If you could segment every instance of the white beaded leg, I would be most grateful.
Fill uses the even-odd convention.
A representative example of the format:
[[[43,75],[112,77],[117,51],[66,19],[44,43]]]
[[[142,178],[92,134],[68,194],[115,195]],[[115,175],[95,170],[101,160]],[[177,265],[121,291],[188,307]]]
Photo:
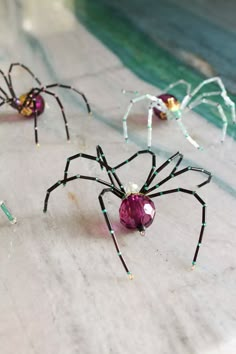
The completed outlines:
[[[152,138],[152,122],[153,110],[152,105],[151,105],[148,110],[148,120],[147,125],[148,131],[147,144],[149,150],[151,148]]]
[[[226,105],[231,107],[231,112],[232,120],[235,124],[236,120],[235,105],[235,104],[229,97],[226,92],[227,91],[220,92],[222,91],[218,91],[214,92],[204,93],[200,95],[196,98],[197,103],[198,101],[202,101],[203,98],[211,96],[215,96],[218,95],[222,97]],[[190,110],[195,101],[192,102],[189,106]]]
[[[186,93],[188,95],[190,94],[191,90],[191,84],[186,81],[181,79],[181,80],[176,81],[176,82],[169,85],[169,86],[163,91],[167,93],[170,90],[176,86],[181,84],[186,85],[187,88]]]
[[[123,134],[126,141],[128,141],[128,135],[127,120],[129,113],[133,105],[133,103],[132,101],[128,107],[127,111],[123,118]]]
[[[225,104],[231,107],[232,120],[235,124],[236,122],[236,117],[235,108],[235,104],[229,97],[226,93],[227,92],[223,92],[221,95],[225,102]]]
[[[221,90],[221,92],[226,94],[227,95],[225,87],[220,77],[212,77],[214,78],[210,78],[205,80],[201,83],[193,90],[191,94],[192,96],[192,97],[204,86],[210,83],[213,83],[214,82],[218,84]]]
[[[182,122],[181,118],[177,119],[176,120],[181,130],[186,138],[194,147],[198,149],[202,149],[202,148],[189,134],[187,130]]]
[[[201,101],[196,101],[192,103],[190,108],[193,108],[203,103],[208,104],[217,108],[219,112],[221,118],[223,122],[222,135],[221,141],[223,142],[225,139],[228,123],[226,116],[222,107],[219,103],[209,100],[203,98]]]
[[[123,134],[126,141],[128,141],[128,133],[127,122],[128,116],[134,103],[135,103],[144,99],[156,100],[158,99],[154,96],[147,94],[140,96],[131,100],[127,110],[123,118]]]
[[[122,93],[126,95],[127,94],[131,94],[136,95],[141,94],[137,91],[132,90],[128,90],[122,89]]]

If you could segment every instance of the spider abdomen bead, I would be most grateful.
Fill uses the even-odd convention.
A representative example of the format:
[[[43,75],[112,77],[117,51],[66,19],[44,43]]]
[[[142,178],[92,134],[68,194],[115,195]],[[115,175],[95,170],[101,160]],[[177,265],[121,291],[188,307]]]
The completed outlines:
[[[170,94],[162,94],[156,97],[160,99],[161,99],[168,109],[168,110],[173,111],[179,110],[180,106],[180,104],[176,97]],[[166,121],[167,117],[165,113],[160,111],[158,108],[154,107],[153,110],[156,116],[161,119]]]
[[[152,200],[148,197],[142,194],[135,193],[127,196],[122,202],[119,211],[120,218],[120,222],[127,228],[132,229],[137,229],[141,232],[151,225],[154,219],[156,210],[155,211],[155,206]]]
[[[20,113],[24,116],[30,118],[34,116],[35,110],[36,110],[38,116],[42,114],[44,112],[45,104],[44,98],[39,94],[32,94],[32,98],[29,97],[27,100],[28,102],[25,103],[26,97],[27,99],[27,94],[24,94],[19,97],[19,101],[18,108],[21,109]],[[24,108],[22,110],[21,107],[23,105],[25,104]],[[34,99],[34,103],[33,101]]]

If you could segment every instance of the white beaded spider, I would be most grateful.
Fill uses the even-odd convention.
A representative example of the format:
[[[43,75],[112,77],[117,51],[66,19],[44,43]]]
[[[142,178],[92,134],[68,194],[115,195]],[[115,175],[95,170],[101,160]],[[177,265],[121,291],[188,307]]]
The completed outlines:
[[[127,110],[123,118],[123,131],[126,142],[128,138],[127,119],[133,105],[135,103],[144,99],[148,99],[151,101],[148,110],[148,119],[147,126],[148,130],[147,143],[148,148],[151,148],[152,134],[152,119],[153,113],[163,120],[173,120],[175,119],[187,140],[197,149],[201,149],[200,145],[190,136],[182,121],[182,115],[187,108],[192,109],[201,104],[207,104],[216,107],[223,122],[221,142],[225,141],[226,129],[227,131],[228,120],[221,104],[220,104],[207,98],[210,96],[221,96],[224,101],[225,105],[231,108],[232,121],[236,123],[235,104],[228,95],[221,78],[215,77],[205,80],[201,83],[193,90],[191,88],[191,84],[184,80],[180,80],[171,84],[166,88],[165,92],[167,92],[174,87],[178,85],[186,85],[186,94],[181,103],[173,95],[166,93],[162,94],[157,97],[149,94],[142,95],[131,100]],[[216,83],[219,87],[219,91],[206,92],[201,94],[198,93],[204,86],[211,83]],[[129,91],[123,90],[123,93],[130,92],[137,94],[139,93],[136,91]]]

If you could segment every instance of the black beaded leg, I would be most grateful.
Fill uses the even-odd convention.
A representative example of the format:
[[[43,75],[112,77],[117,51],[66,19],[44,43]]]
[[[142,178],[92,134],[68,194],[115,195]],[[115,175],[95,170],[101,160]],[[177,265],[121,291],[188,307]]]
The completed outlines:
[[[151,198],[153,198],[168,194],[179,192],[180,192],[193,195],[198,201],[202,206],[202,222],[199,237],[198,241],[194,255],[192,263],[192,269],[193,269],[196,263],[198,255],[199,249],[202,243],[202,240],[204,232],[206,225],[206,209],[207,205],[206,204],[198,194],[194,191],[182,188],[175,188],[177,189],[166,190],[166,191],[155,193],[148,196]]]
[[[89,114],[91,114],[91,109],[87,99],[85,95],[80,91],[68,85],[61,84],[57,83],[53,84],[52,84],[45,86],[46,89],[49,88],[59,87],[67,89],[69,89],[75,92],[81,96],[82,96],[83,99],[85,103]]]
[[[13,89],[12,80],[11,75],[13,67],[18,66],[19,66],[28,72],[31,76],[37,83],[37,84],[42,85],[41,81],[40,81],[28,67],[23,64],[19,63],[12,63],[9,68],[8,73],[8,78],[10,85],[13,96],[16,97],[16,96]]]
[[[97,153],[97,157],[98,161],[100,164],[101,169],[102,169],[103,171],[104,165],[108,174],[108,176],[112,184],[115,185],[115,182],[114,182],[112,174],[108,172],[110,169],[109,165],[108,164],[104,153],[100,145],[97,145],[96,148]]]
[[[80,174],[64,179],[58,181],[49,188],[48,189],[46,193],[46,195],[44,203],[44,207],[43,211],[46,212],[47,210],[48,200],[51,192],[61,185],[61,184],[65,184],[64,185],[68,182],[78,179],[82,179],[94,181],[98,183],[111,188],[113,192],[117,197],[122,198],[123,196],[123,194],[117,188],[113,187],[110,183],[100,179],[96,177],[92,177],[84,175],[78,175]]]
[[[81,153],[76,154],[68,158],[64,172],[64,180],[67,176],[70,163],[71,160],[75,159],[80,157],[89,159],[97,161],[100,165],[101,166],[103,165],[106,169],[111,182],[114,186],[116,184],[114,182],[115,179],[117,183],[119,188],[120,188],[122,194],[125,194],[125,190],[115,171],[116,170],[112,168],[108,165],[107,164],[105,165],[103,160],[99,159],[99,158],[94,156]],[[114,178],[114,180],[113,181],[113,176]]]
[[[210,183],[212,176],[212,174],[208,171],[202,168],[195,167],[189,166],[188,167],[181,170],[173,174],[175,175],[173,176],[177,176],[188,171],[193,171],[200,172],[208,176],[208,178],[203,182],[196,186],[199,188],[209,183]]]
[[[149,189],[146,189],[146,193],[144,194],[147,194],[154,190],[158,188],[169,180],[179,175],[189,171],[194,171],[202,173],[208,176],[206,180],[198,185],[196,186],[199,188],[200,188],[211,181],[212,175],[210,172],[204,169],[196,167],[189,166],[179,171],[173,173],[168,176],[164,179],[159,182],[156,185]]]
[[[113,192],[112,188],[105,188],[100,194],[98,198],[99,198],[99,200],[104,217],[108,228],[116,249],[117,253],[122,264],[124,268],[130,279],[133,279],[133,276],[128,267],[123,257],[121,252],[116,238],[115,233],[111,225],[105,205],[103,199],[103,195],[108,192]]]
[[[46,93],[54,97],[56,100],[61,110],[61,111],[65,125],[65,128],[68,142],[70,139],[69,131],[68,127],[68,124],[64,110],[64,108],[58,96],[53,92],[46,90],[42,90],[42,92]]]
[[[9,83],[8,80],[4,72],[0,69],[0,75],[3,77],[6,84],[12,96],[15,97],[15,94],[13,90],[12,89],[10,81]],[[0,89],[2,93],[4,93],[5,96],[9,99],[9,98],[6,92],[1,87]]]
[[[1,96],[0,95],[0,99],[2,99],[1,103],[0,101],[0,106],[5,105],[3,104],[7,103],[5,99]]]
[[[10,99],[5,91],[0,87],[0,91],[5,97],[0,96],[1,99],[5,101],[5,100],[9,100],[10,102]]]
[[[97,156],[98,160],[100,164],[101,169],[103,170],[104,166],[104,165],[108,165],[107,162],[105,155],[100,145],[98,145],[96,146]],[[103,162],[103,164],[101,163],[100,162]]]
[[[65,165],[64,174],[64,179],[66,180],[68,176],[68,172],[70,164],[71,161],[78,158],[83,158],[91,160],[98,161],[98,158],[92,155],[85,154],[83,153],[80,153],[73,155],[67,158],[66,167]],[[100,162],[99,161],[100,165],[104,163]]]
[[[150,154],[152,157],[152,166],[148,176],[147,180],[149,180],[154,172],[154,171],[156,167],[156,155],[151,151],[147,149],[139,151],[123,162],[114,167],[115,171],[116,170],[121,167],[125,165],[130,162],[137,157],[143,154]]]
[[[109,170],[107,170],[108,174],[112,174],[112,177],[113,175],[115,179],[123,193],[125,193],[125,191],[124,187],[118,177],[116,173],[116,170],[121,167],[132,161],[135,158],[142,154],[143,154],[147,153],[152,155],[152,167],[150,171],[149,176],[151,176],[156,166],[156,157],[154,153],[149,150],[145,149],[147,150],[143,150],[139,151],[126,160],[116,166],[112,168],[109,167]]]
[[[36,105],[36,101],[33,97],[33,103],[34,119],[34,126],[35,138],[35,142],[37,146],[41,146],[39,144],[38,137],[38,133],[37,118],[38,114]]]
[[[177,152],[177,153],[173,155],[165,162],[159,167],[154,171],[152,173],[147,179],[145,183],[142,187],[140,191],[140,193],[147,193],[148,189],[149,186],[156,176],[168,165],[176,158],[177,158],[177,161],[174,167],[169,176],[173,174],[177,169],[181,162],[183,158],[183,155],[179,152]]]
[[[49,188],[47,190],[44,202],[44,207],[43,212],[47,213],[48,202],[50,195],[51,192],[61,185],[64,181],[65,180],[60,180],[58,181]],[[69,178],[68,177],[67,182],[77,179],[77,176],[73,176]]]

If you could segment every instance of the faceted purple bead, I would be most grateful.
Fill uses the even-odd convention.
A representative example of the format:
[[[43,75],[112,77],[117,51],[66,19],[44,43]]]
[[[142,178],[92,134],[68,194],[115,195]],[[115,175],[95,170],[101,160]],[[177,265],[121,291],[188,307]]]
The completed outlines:
[[[18,109],[19,109],[21,114],[26,117],[28,117],[30,118],[34,116],[34,104],[32,100],[33,97],[35,100],[35,105],[37,113],[38,116],[42,114],[44,112],[45,104],[44,98],[39,94],[33,94],[32,97],[27,99],[28,94],[24,94],[20,96],[17,101],[17,107],[14,107]],[[27,100],[26,104],[25,102],[26,98]],[[24,108],[21,107],[24,105]]]
[[[172,98],[174,99],[174,103],[177,105],[179,105],[179,103],[175,96],[174,96],[170,94],[162,94],[156,97],[159,98],[164,102],[168,109],[171,109],[171,107],[169,107],[168,101],[171,97]],[[161,119],[164,120],[166,120],[167,119],[166,114],[162,112],[158,109],[154,107],[153,110],[156,116]]]
[[[37,114],[40,115],[44,112],[45,104],[44,98],[39,94],[37,95],[35,95],[36,102],[35,100],[35,102]],[[30,116],[33,116],[33,112],[32,115]]]
[[[152,200],[148,197],[144,195],[140,194],[129,194],[122,202],[119,211],[121,223],[127,228],[132,229],[139,229],[137,230],[142,231],[146,228],[151,225],[155,216],[155,206]]]

